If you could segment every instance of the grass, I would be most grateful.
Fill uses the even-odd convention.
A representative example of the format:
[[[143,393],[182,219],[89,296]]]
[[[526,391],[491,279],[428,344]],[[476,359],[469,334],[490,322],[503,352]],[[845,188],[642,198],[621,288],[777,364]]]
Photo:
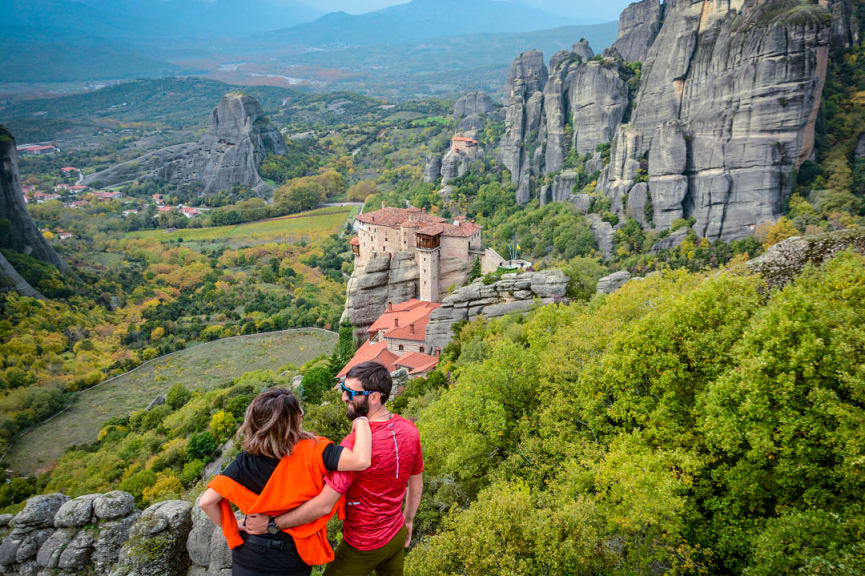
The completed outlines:
[[[292,242],[317,240],[327,236],[340,229],[346,221],[357,213],[359,207],[353,206],[327,207],[292,215],[246,223],[234,226],[224,226],[205,228],[193,228],[169,231],[163,230],[153,230],[130,232],[128,236],[134,238],[150,238],[168,241],[181,241],[185,243],[201,243],[224,242],[234,247],[258,244],[271,241]]]
[[[296,331],[268,333],[224,339],[196,345],[176,353],[156,359],[115,379],[79,393],[69,409],[25,434],[10,449],[3,464],[19,474],[32,474],[44,471],[71,446],[94,442],[102,423],[108,419],[146,408],[155,397],[166,392],[176,383],[181,383],[189,389],[207,389],[226,383],[243,374],[255,370],[275,370],[288,363],[299,366],[323,354],[329,354],[337,343],[338,335],[317,330],[301,330]]]

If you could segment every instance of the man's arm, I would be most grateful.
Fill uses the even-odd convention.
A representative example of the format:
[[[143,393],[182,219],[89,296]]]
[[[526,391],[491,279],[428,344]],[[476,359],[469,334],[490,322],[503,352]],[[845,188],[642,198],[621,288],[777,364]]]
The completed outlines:
[[[275,523],[281,530],[306,524],[330,513],[342,495],[326,483],[324,488],[320,494],[297,507],[275,518]],[[263,534],[267,533],[268,516],[260,514],[251,514],[246,517],[245,524],[246,531],[252,534]]]
[[[423,487],[423,473],[410,476],[408,481],[404,515],[405,523],[407,531],[405,546],[407,548],[411,542],[413,527],[413,522],[420,503]]]

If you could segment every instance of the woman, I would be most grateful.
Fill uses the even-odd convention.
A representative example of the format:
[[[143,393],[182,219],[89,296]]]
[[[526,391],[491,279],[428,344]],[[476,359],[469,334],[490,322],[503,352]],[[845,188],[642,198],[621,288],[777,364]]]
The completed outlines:
[[[344,509],[340,502],[328,515],[306,525],[280,531],[272,521],[267,535],[257,536],[240,532],[229,501],[245,514],[258,513],[274,517],[318,495],[324,486],[324,476],[328,470],[361,471],[369,467],[371,455],[371,434],[368,420],[360,417],[353,422],[356,440],[353,450],[332,444],[330,440],[312,435],[302,429],[302,410],[296,396],[287,389],[272,389],[258,395],[247,408],[244,421],[240,429],[243,450],[225,470],[211,481],[198,504],[213,522],[222,528],[232,552],[232,576],[272,575],[291,576],[310,576],[311,566],[330,562],[333,558],[333,552],[327,540],[326,524],[335,511]]]

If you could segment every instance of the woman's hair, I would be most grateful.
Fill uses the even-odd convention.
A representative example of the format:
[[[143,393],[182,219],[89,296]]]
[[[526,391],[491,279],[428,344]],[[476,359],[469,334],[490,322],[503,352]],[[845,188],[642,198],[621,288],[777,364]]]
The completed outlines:
[[[247,407],[244,421],[239,430],[243,437],[242,444],[243,450],[250,454],[276,458],[281,458],[290,454],[295,446],[300,440],[315,437],[302,429],[302,409],[294,393],[289,390],[281,388],[274,388],[261,393]]]

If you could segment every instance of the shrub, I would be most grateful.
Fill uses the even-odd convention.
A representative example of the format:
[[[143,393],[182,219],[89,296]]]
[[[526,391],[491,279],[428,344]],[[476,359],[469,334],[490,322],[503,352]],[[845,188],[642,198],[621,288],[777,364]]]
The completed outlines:
[[[190,439],[187,448],[187,454],[190,459],[200,459],[209,462],[219,446],[217,441],[211,432],[205,431],[193,435]]]

